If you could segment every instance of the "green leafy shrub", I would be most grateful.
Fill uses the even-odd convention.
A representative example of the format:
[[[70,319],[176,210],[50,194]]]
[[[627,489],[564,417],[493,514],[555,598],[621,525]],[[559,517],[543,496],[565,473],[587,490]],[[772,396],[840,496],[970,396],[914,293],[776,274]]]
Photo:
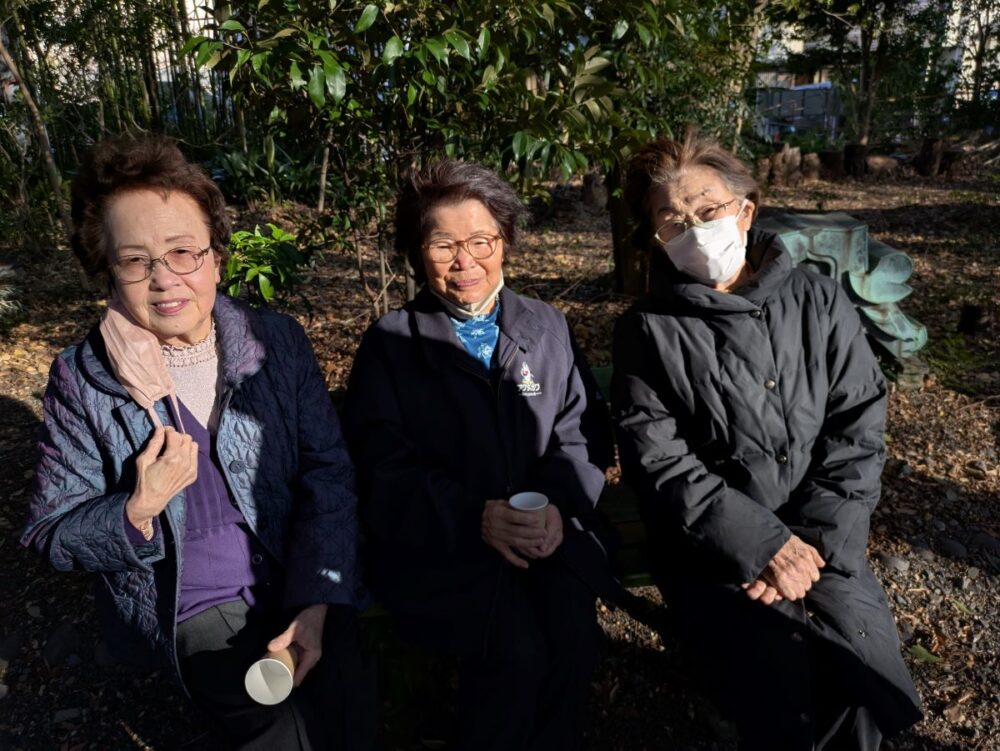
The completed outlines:
[[[294,292],[298,269],[308,263],[308,259],[298,248],[296,235],[286,232],[270,222],[267,227],[271,234],[265,234],[258,225],[253,231],[236,231],[230,239],[230,253],[222,284],[227,293],[235,297],[244,293],[250,304],[257,307],[266,306],[276,301],[287,302]]]
[[[268,143],[270,147],[263,150],[253,149],[246,154],[240,151],[216,152],[205,164],[229,201],[244,205],[254,201],[266,201],[273,204],[281,200],[293,200],[311,202],[315,200],[319,178],[319,166],[316,161],[316,154],[307,150],[300,154],[291,155],[270,139]]]

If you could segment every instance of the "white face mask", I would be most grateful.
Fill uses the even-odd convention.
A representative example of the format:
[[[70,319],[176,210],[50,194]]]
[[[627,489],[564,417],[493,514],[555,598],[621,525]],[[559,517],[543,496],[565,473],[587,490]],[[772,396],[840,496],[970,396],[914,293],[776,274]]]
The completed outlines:
[[[724,282],[736,275],[745,260],[746,248],[746,238],[737,225],[737,221],[747,203],[745,198],[735,215],[692,226],[684,232],[663,245],[665,251],[676,268],[703,283],[713,285]]]

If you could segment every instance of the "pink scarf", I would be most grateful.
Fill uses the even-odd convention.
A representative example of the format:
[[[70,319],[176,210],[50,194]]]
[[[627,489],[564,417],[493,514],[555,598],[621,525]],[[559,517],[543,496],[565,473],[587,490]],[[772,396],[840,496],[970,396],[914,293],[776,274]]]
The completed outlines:
[[[119,300],[112,294],[100,324],[100,330],[105,343],[114,375],[129,394],[148,414],[156,427],[162,427],[162,423],[154,408],[155,402],[164,397],[170,397],[180,431],[184,433],[172,379],[163,360],[160,342],[153,333],[137,324]]]

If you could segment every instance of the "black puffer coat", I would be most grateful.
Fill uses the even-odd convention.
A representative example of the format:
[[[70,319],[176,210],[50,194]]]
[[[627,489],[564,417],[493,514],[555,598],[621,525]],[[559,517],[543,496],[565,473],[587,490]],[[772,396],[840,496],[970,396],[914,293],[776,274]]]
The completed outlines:
[[[919,701],[900,655],[894,622],[882,591],[865,558],[870,515],[879,498],[884,452],[885,384],[853,306],[837,282],[794,267],[776,237],[751,231],[748,260],[756,272],[751,282],[729,295],[675,274],[620,319],[615,332],[613,399],[624,478],[638,493],[660,583],[678,598],[678,615],[690,633],[711,634],[714,627],[733,633],[734,623],[719,623],[737,612],[750,614],[735,632],[755,647],[778,644],[786,668],[748,678],[746,692],[770,692],[794,718],[805,718],[810,676],[802,631],[806,626],[836,648],[838,668],[863,684],[861,703],[873,707],[885,735],[919,720]],[[804,603],[788,603],[731,609],[725,598],[741,596],[740,583],[754,581],[793,532],[815,546],[828,564]]]

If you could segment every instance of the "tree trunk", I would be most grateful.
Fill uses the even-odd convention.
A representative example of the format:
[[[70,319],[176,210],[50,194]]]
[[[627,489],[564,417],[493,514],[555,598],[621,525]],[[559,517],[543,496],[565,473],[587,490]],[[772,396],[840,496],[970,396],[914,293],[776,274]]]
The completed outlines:
[[[141,49],[137,51],[140,57],[143,73],[143,86],[145,90],[145,96],[149,103],[152,125],[162,126],[164,119],[159,98],[159,80],[155,56],[155,36],[154,27],[156,19],[151,8],[144,2],[141,19],[142,40]]]
[[[97,65],[98,77],[103,96],[104,104],[109,104],[106,114],[106,118],[111,120],[112,128],[118,132],[122,132],[124,124],[119,101],[119,90],[114,82],[120,78],[114,69],[113,59],[110,63],[110,44],[97,46],[94,55],[94,61]],[[102,14],[94,8],[94,3],[90,1],[89,5],[95,16],[100,22],[96,22],[93,31],[97,38],[107,39],[112,35],[107,26],[106,13]]]
[[[872,35],[869,30],[861,29],[861,63],[860,86],[862,100],[859,118],[857,145],[867,146],[870,138],[871,122],[872,113],[874,108],[877,84],[877,70],[883,43],[883,34],[879,31],[876,43],[875,56],[876,60],[873,65],[871,46]]]
[[[940,172],[944,148],[944,141],[939,138],[926,138],[923,143],[920,151],[913,161],[913,165],[919,174],[926,177],[934,177]]]
[[[29,42],[37,60],[38,80],[35,84],[36,92],[40,90],[50,92],[54,91],[53,78],[46,61],[46,56],[42,50],[37,32],[33,25],[25,26],[16,11],[12,10],[12,18],[15,29],[22,42]],[[21,70],[22,76],[31,85],[30,75],[27,70]],[[27,56],[22,53],[22,60],[27,60]]]
[[[739,98],[744,90],[744,86],[753,66],[755,54],[764,23],[764,12],[769,0],[757,0],[751,4],[750,13],[744,32],[743,42],[734,46],[733,55],[737,62],[736,75],[732,83],[733,89],[732,94],[733,98]],[[740,107],[735,121],[732,142],[732,153],[737,153],[740,142],[740,136],[744,121],[744,108]]]
[[[861,145],[868,147],[871,136],[871,120],[877,98],[878,86],[882,72],[886,43],[884,31],[880,27],[875,38],[875,49],[873,54],[868,48],[862,50],[863,60],[867,66],[867,75],[863,92],[863,102],[857,143]],[[870,44],[872,34],[862,32],[862,39],[868,39]]]
[[[987,27],[985,27],[982,19],[977,19],[977,31],[975,35],[976,44],[974,51],[974,63],[973,78],[972,101],[978,103],[982,90],[984,75],[984,64],[990,38]]]
[[[114,28],[106,28],[106,42],[114,70],[114,79],[118,93],[119,105],[131,124],[135,125],[134,108],[138,105],[140,109],[143,103],[135,94],[130,68],[124,61],[118,41],[119,37],[123,36],[124,30],[121,23],[125,19],[120,4],[116,4],[118,25]],[[107,19],[107,13],[103,18]]]
[[[178,60],[176,53],[184,44],[181,28],[180,11],[177,0],[169,0],[169,35],[172,43],[167,45],[167,56],[171,71],[171,89],[173,97],[173,106],[176,114],[178,130],[183,134],[187,134],[190,122],[190,106],[187,98],[189,81],[187,64],[186,60]]]
[[[827,178],[825,179],[838,180],[844,176],[845,170],[844,152],[841,150],[832,150],[830,151],[823,151],[818,154],[822,167],[821,174]]]
[[[942,155],[938,174],[946,174],[949,179],[954,179],[959,176],[961,169],[961,162],[964,152],[957,149],[945,149]]]
[[[860,30],[860,61],[858,81],[858,87],[860,102],[858,114],[858,122],[857,143],[867,144],[870,119],[870,84],[871,52],[871,38],[867,29],[863,26]]]
[[[416,280],[414,270],[407,257],[405,261],[406,287],[406,297],[408,302],[413,300],[416,295]]]
[[[323,213],[325,206],[325,199],[330,152],[330,144],[333,138],[333,130],[332,127],[328,129],[324,142],[319,180],[319,193],[317,205],[317,209],[319,213]]]
[[[9,70],[15,84],[19,86],[21,94],[30,113],[39,145],[39,151],[45,165],[47,174],[56,202],[67,241],[71,238],[73,231],[72,223],[68,209],[65,204],[62,192],[62,178],[53,158],[51,146],[44,120],[33,99],[30,92],[21,78],[17,67],[0,37],[0,57]]]
[[[184,92],[185,99],[190,92],[192,98],[196,116],[197,133],[203,136],[207,133],[204,112],[204,104],[199,74],[190,55],[187,55],[182,61],[188,75],[188,91]],[[188,20],[186,3],[182,1],[179,5],[179,17],[183,38],[188,39],[191,35]]]
[[[865,174],[866,160],[868,148],[866,144],[857,143],[846,145],[844,149],[844,167],[847,174],[852,177],[859,178]]]
[[[621,168],[616,166],[607,174],[608,201],[607,205],[611,223],[615,280],[615,290],[630,295],[638,296],[647,292],[648,282],[648,254],[642,249],[635,247],[630,233],[631,221],[629,211],[621,196]]]
[[[362,242],[359,233],[355,231],[354,236],[355,260],[362,288],[372,306],[373,315],[376,319],[381,315],[380,304],[377,294],[373,291],[368,283],[366,274],[364,268],[364,258]]]
[[[388,295],[388,268],[386,240],[383,232],[380,230],[378,234],[379,277],[379,284],[380,290],[379,294],[380,310],[380,314],[385,314],[389,312]]]
[[[239,101],[234,100],[233,105],[234,111],[234,115],[238,136],[240,140],[241,150],[243,154],[248,154],[248,144],[246,126],[242,108]]]

